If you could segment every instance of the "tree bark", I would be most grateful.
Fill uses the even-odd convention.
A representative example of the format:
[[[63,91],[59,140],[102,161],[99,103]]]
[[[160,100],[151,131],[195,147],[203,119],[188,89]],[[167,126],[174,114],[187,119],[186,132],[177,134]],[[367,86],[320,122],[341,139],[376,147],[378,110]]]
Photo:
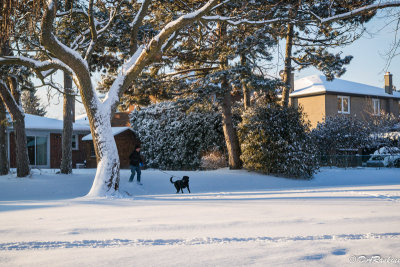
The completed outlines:
[[[1,100],[0,103],[0,175],[5,175],[9,173],[8,154],[7,133],[6,131],[7,127],[6,109],[3,102]]]
[[[72,77],[68,73],[64,72],[64,87],[63,110],[63,123],[62,146],[62,159],[60,168],[60,172],[64,174],[68,174],[72,173],[72,146],[73,124],[73,118],[74,114],[73,110],[74,104],[74,98],[72,88]]]
[[[29,164],[29,160],[27,150],[27,142],[25,130],[25,116],[20,105],[18,101],[20,96],[15,79],[11,78],[9,79],[10,91],[7,86],[4,82],[0,81],[0,96],[8,109],[12,118],[13,122],[13,127],[15,132],[16,144],[16,157],[17,177],[25,177],[29,175],[30,171]]]
[[[223,129],[226,145],[228,152],[228,163],[230,169],[241,169],[240,152],[240,147],[238,139],[237,134],[233,126],[232,111],[232,104],[231,89],[228,83],[226,76],[221,77],[221,87],[223,90],[223,99],[221,104],[222,110],[222,123]],[[227,28],[225,23],[219,21],[217,28],[217,33],[219,36],[222,48],[224,44],[227,32]],[[219,58],[220,62],[220,66],[221,70],[228,69],[228,60],[224,52],[220,54],[223,55]]]
[[[291,79],[292,65],[291,67],[292,59],[291,60],[292,53],[293,41],[294,27],[293,23],[288,22],[288,25],[286,37],[286,46],[284,66],[284,71],[282,79],[283,79],[284,87],[282,93],[282,106],[287,107],[288,107],[289,103],[289,97],[291,86]]]
[[[228,152],[228,161],[230,169],[241,169],[240,152],[240,148],[238,138],[235,130],[233,126],[232,113],[231,107],[232,103],[232,99],[230,89],[223,95],[222,108],[222,122],[224,135],[227,148]],[[228,86],[227,82],[223,82],[222,86]]]
[[[95,178],[88,196],[94,196],[105,195],[109,192],[118,191],[120,178],[120,162],[117,148],[111,126],[111,120],[109,119],[98,121],[95,123],[89,119],[96,154],[97,164],[97,169]]]
[[[13,97],[18,106],[18,109],[12,112],[9,108],[9,110],[14,122],[14,126],[16,139],[16,148],[17,158],[16,156],[17,161],[16,165],[17,167],[17,177],[25,177],[29,175],[30,171],[29,165],[29,161],[27,147],[27,142],[25,126],[25,115],[22,110],[21,100],[21,92],[19,89],[18,84],[15,78],[9,77],[9,84],[11,91]]]
[[[245,110],[249,108],[251,103],[250,102],[250,91],[246,83],[245,79],[242,78],[241,85],[242,83],[243,96],[244,108]],[[246,66],[246,58],[244,54],[241,54],[240,57],[241,66]]]

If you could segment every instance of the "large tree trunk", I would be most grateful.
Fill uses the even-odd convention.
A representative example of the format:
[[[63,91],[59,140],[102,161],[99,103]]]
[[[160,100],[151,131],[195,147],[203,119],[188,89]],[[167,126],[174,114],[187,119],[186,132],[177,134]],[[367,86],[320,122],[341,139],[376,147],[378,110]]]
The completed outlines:
[[[97,169],[95,178],[91,189],[88,195],[91,196],[103,196],[110,193],[118,191],[120,178],[120,162],[117,148],[114,137],[112,133],[111,122],[110,118],[107,116],[103,117],[99,112],[95,114],[91,114],[88,116],[93,139],[97,162]],[[96,116],[96,120],[92,119]]]
[[[235,130],[233,126],[232,113],[232,108],[231,110],[232,102],[231,91],[227,89],[223,97],[222,108],[222,122],[224,135],[228,152],[229,162],[229,169],[241,169],[240,152],[240,147],[237,135]],[[221,86],[226,88],[229,86],[224,78]]]
[[[7,126],[6,109],[3,102],[0,99],[0,175],[4,175],[8,174],[9,170],[8,157],[8,152],[7,135],[7,131],[6,133]]]
[[[288,23],[288,27],[286,37],[286,44],[285,59],[284,63],[285,65],[282,79],[283,79],[284,86],[282,94],[282,105],[286,107],[288,107],[289,101],[289,97],[291,86],[291,81],[292,65],[291,67],[292,60],[291,58],[292,54],[293,40],[294,28],[293,23]]]
[[[235,130],[233,126],[232,113],[232,104],[231,89],[225,76],[221,78],[221,87],[224,93],[222,103],[222,123],[223,129],[226,145],[228,152],[228,163],[230,169],[241,169],[240,152],[240,147],[237,135]],[[227,32],[226,24],[219,22],[217,29],[217,33],[219,37],[222,44],[225,43],[225,40]],[[225,53],[221,53],[220,60],[221,64],[221,69],[228,69],[228,60]]]
[[[27,141],[25,127],[25,115],[22,111],[22,108],[20,100],[21,96],[21,93],[19,89],[17,81],[13,78],[9,77],[9,86],[11,90],[11,93],[19,109],[14,110],[9,108],[10,113],[13,120],[16,142],[16,155],[17,163],[16,161],[17,173],[17,177],[25,177],[29,175],[30,171],[29,165],[29,161],[27,147]],[[7,101],[6,104],[8,106]]]
[[[16,100],[20,94],[17,88],[17,85],[14,79],[10,79],[11,93],[10,91],[4,82],[0,82],[0,96],[8,109],[12,118],[13,122],[13,127],[15,132],[16,144],[16,157],[17,177],[24,177],[28,176],[30,172],[28,155],[27,150],[27,143],[25,129],[25,117],[21,107]]]
[[[60,168],[60,172],[64,174],[68,174],[72,173],[72,144],[73,124],[73,120],[74,112],[73,114],[74,101],[74,97],[72,94],[72,77],[68,74],[64,72],[64,87],[63,110],[63,124],[62,147],[62,159]]]

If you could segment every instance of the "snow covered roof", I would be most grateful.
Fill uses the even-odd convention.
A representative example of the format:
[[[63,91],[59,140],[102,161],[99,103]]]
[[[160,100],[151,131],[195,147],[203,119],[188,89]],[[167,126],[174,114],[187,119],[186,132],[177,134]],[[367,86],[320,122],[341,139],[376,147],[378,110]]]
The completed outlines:
[[[129,130],[133,132],[133,130],[129,127],[112,127],[112,132],[114,137],[115,136],[127,130]],[[93,138],[91,134],[89,134],[85,136],[81,139],[84,141],[89,141],[93,140]]]
[[[79,115],[75,117],[75,122],[81,124],[85,124],[89,125],[89,122],[87,114],[81,114],[83,115]]]
[[[62,131],[63,129],[63,121],[61,120],[50,118],[38,116],[37,115],[25,114],[25,128],[28,130],[41,130],[58,131]],[[78,123],[73,123],[73,130],[76,131],[90,131],[90,129],[89,125],[82,124]]]
[[[363,95],[383,97],[398,98],[400,99],[400,92],[393,91],[393,95],[387,94],[383,88],[368,85],[364,84],[335,78],[333,81],[327,81],[325,76],[319,75],[312,75],[296,80],[294,83],[294,91],[289,95],[292,97],[297,96],[301,96],[319,94],[330,92],[335,93],[350,94]]]

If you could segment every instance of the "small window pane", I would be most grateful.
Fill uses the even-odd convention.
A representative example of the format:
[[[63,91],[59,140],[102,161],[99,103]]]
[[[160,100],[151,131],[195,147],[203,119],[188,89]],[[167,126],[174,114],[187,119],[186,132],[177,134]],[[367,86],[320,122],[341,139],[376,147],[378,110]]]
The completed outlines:
[[[36,137],[36,165],[47,165],[47,137]]]
[[[373,99],[373,105],[374,111],[374,115],[380,115],[380,100],[378,99]]]
[[[342,112],[342,99],[343,98],[339,97],[336,99],[338,100],[337,105],[338,103],[338,112]]]
[[[344,97],[343,100],[343,112],[348,113],[349,111],[349,107],[348,98]]]
[[[93,142],[92,142],[90,146],[91,150],[90,148],[90,153],[91,157],[96,157],[95,150]]]
[[[72,135],[72,149],[77,149],[77,135]]]

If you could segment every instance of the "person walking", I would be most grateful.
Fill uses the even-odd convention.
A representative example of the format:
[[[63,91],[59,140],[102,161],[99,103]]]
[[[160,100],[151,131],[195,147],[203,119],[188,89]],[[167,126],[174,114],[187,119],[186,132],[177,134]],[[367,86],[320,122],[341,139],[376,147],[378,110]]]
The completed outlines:
[[[141,171],[140,167],[143,166],[143,162],[142,158],[140,154],[140,149],[141,149],[139,145],[136,145],[134,150],[129,157],[130,161],[131,177],[130,175],[129,182],[132,182],[136,172],[137,174],[137,184],[142,185],[141,180]]]

